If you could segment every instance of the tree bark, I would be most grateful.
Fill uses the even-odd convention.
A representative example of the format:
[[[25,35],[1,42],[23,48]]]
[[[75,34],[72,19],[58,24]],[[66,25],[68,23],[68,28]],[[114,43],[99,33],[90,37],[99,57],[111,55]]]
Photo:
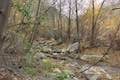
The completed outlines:
[[[10,4],[11,0],[0,0],[0,50],[1,50],[3,41],[2,38],[3,33],[6,27],[6,26],[8,20],[8,16],[10,8]],[[1,51],[0,52],[1,54]]]
[[[80,46],[80,33],[79,26],[79,22],[78,9],[78,2],[79,1],[75,0],[76,13],[76,21],[77,33],[77,39],[79,44],[78,47],[78,53],[81,53]]]
[[[68,26],[68,41],[70,41],[71,35],[71,0],[69,0],[69,13]]]
[[[97,39],[96,32],[95,34],[96,31],[96,27],[98,26],[96,26],[99,18],[100,16],[101,11],[106,0],[103,0],[100,6],[100,8],[97,15],[95,17],[95,0],[92,0],[92,24],[91,35],[91,39],[90,43],[91,47],[95,47],[96,37]]]
[[[40,25],[39,19],[40,15],[39,17],[40,13],[39,15],[40,11],[39,13],[40,9],[41,0],[38,1],[37,9],[35,17],[35,21],[34,25],[32,29],[32,33],[30,37],[30,41],[29,41],[31,44],[32,46],[34,39],[37,37],[35,37],[37,29],[38,29],[39,23]]]
[[[92,23],[91,36],[91,44],[90,42],[91,47],[94,47],[95,33],[95,2],[96,1],[92,0]]]
[[[62,39],[62,25],[63,27],[62,22],[62,1],[60,0],[59,11],[60,9],[59,14],[59,21],[60,31],[60,35]]]

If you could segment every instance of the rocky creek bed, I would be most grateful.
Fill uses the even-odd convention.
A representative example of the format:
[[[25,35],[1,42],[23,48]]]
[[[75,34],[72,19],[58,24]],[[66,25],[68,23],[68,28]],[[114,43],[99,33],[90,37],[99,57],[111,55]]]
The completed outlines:
[[[50,59],[56,64],[60,66],[59,67],[55,67],[53,71],[60,72],[61,72],[65,69],[68,69],[72,74],[72,76],[68,79],[62,79],[65,80],[120,80],[120,67],[114,66],[111,65],[103,61],[98,64],[94,66],[93,66],[89,69],[88,68],[92,65],[91,63],[100,58],[96,57],[100,55],[94,54],[94,57],[93,55],[84,54],[80,55],[75,52],[76,48],[77,45],[71,45],[67,48],[55,45],[58,43],[54,40],[46,40],[42,39],[38,42],[39,41],[34,42],[32,47],[30,51],[31,52],[33,57],[32,59],[34,59],[34,64],[32,65],[37,66],[36,69],[37,69],[41,68],[41,61],[42,61],[49,58]],[[23,80],[56,80],[55,77],[49,76],[46,77],[46,76],[42,74],[42,76],[40,71],[40,70],[37,71],[39,72],[38,75],[36,77],[32,78],[28,75],[29,76],[25,79],[20,79]],[[73,50],[70,52],[68,52],[68,48],[72,48],[69,50]],[[82,69],[84,72],[82,73],[81,74]],[[87,70],[85,71],[83,70],[87,69],[89,70]],[[87,55],[87,57],[83,57],[84,56],[85,56]],[[17,80],[21,80],[19,79],[14,79]],[[0,79],[1,80],[3,80],[4,79]],[[107,59],[110,57],[106,58]],[[89,60],[91,61],[86,61]],[[82,56],[83,58],[81,58]],[[38,67],[39,65],[40,67]],[[14,80],[13,78],[12,80]]]

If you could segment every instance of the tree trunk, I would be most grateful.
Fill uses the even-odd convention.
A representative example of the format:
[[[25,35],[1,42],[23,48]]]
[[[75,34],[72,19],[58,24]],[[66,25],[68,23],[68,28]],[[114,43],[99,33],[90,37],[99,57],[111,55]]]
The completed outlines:
[[[80,53],[81,52],[80,47],[80,33],[79,26],[79,22],[78,9],[78,1],[76,0],[75,1],[76,13],[76,21],[77,33],[77,39],[79,43],[78,49],[78,53]]]
[[[94,47],[95,35],[95,4],[94,0],[92,0],[92,23],[91,36],[91,44],[90,42],[91,47]]]
[[[37,28],[38,30],[39,23],[40,25],[39,19],[40,15],[39,17],[40,13],[39,15],[40,8],[41,0],[38,1],[37,9],[35,17],[35,21],[34,25],[32,29],[32,33],[30,37],[30,41],[31,45],[32,45],[35,38],[36,32]]]
[[[100,6],[100,8],[97,15],[95,17],[95,2],[96,1],[92,0],[92,24],[91,35],[91,39],[90,43],[91,47],[95,47],[96,45],[95,44],[97,36],[98,35],[94,32],[96,32],[96,29],[97,25],[96,27],[98,19],[100,18],[100,14],[104,4],[106,0],[103,0]],[[97,33],[99,33],[98,31]]]
[[[59,10],[60,8],[59,15],[59,20],[60,32],[61,32],[60,35],[62,39],[62,1],[60,0]]]
[[[3,41],[2,38],[3,33],[5,29],[8,19],[8,16],[10,8],[10,4],[11,0],[0,0],[0,50],[1,50]],[[1,51],[0,52],[1,54]]]
[[[71,35],[71,0],[69,0],[69,13],[68,26],[68,41],[70,41]]]

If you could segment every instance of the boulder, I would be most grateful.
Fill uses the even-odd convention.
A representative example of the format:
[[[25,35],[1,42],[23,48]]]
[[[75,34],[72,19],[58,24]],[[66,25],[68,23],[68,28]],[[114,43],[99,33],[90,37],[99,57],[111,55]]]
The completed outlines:
[[[21,38],[15,33],[13,32],[6,32],[8,33],[4,34],[4,38],[3,49],[5,53],[10,53],[11,49],[12,50],[16,53],[21,53],[19,54],[24,53],[24,45]]]
[[[40,53],[36,53],[34,56],[34,60],[38,62],[45,58],[46,58],[45,54],[41,52]]]
[[[45,46],[42,48],[43,52],[51,52],[52,50],[50,47],[46,46]]]
[[[57,53],[52,53],[53,56],[59,56],[59,54]]]
[[[81,59],[86,61],[95,62],[99,60],[99,59],[103,57],[103,55],[84,55],[80,57],[82,58]],[[103,59],[107,58],[106,59],[110,57],[108,56],[107,56]]]
[[[77,43],[70,44],[67,49],[67,51],[72,52],[77,51],[78,50],[79,42],[75,42]]]
[[[112,76],[101,67],[97,66],[94,66],[89,69],[87,68],[91,67],[89,66],[91,65],[84,65],[81,69],[81,71],[83,71],[86,70],[86,71],[84,73],[89,80],[105,79],[104,78],[111,80],[112,78]],[[88,69],[88,70],[87,70],[85,69]]]

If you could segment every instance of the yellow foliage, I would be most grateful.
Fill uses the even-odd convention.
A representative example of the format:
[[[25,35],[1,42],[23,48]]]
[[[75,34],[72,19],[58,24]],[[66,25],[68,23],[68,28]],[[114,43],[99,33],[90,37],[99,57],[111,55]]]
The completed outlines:
[[[97,22],[99,23],[96,23],[102,27],[111,28],[116,28],[116,26],[119,22],[119,17],[114,13],[111,14],[105,11],[107,10],[103,9],[100,11],[100,6],[95,5],[95,12],[94,10],[95,14],[94,12],[95,19],[95,21],[98,15],[100,16]],[[90,27],[92,25],[92,21],[93,11],[91,6],[84,15],[80,16],[81,20],[82,21],[80,22],[86,26]]]
[[[108,28],[115,28],[116,25],[117,27],[118,21],[119,21],[117,17],[112,16],[111,18],[108,18],[104,20],[102,25]]]

